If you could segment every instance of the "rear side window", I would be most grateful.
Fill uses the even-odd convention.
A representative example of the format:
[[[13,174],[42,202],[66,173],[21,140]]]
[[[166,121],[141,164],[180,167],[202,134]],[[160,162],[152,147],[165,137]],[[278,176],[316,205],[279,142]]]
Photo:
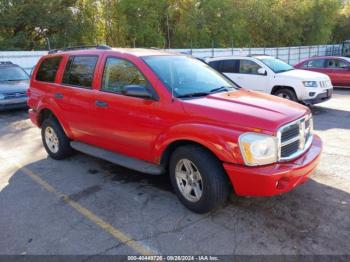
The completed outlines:
[[[50,58],[46,58],[40,65],[35,79],[38,81],[49,82],[54,82],[55,80],[57,71],[60,63],[62,59],[62,57],[54,57]]]
[[[140,71],[130,62],[123,59],[115,58],[109,57],[111,58],[107,58],[104,71],[103,77],[103,81],[101,90],[114,93],[122,93],[124,87],[128,85],[140,85],[146,87],[148,86],[148,82]]]
[[[324,68],[325,60],[323,59],[314,59],[316,60],[311,60],[307,62],[303,65],[303,68]]]
[[[222,61],[212,61],[208,63],[210,66],[218,71],[219,71],[220,66],[221,62]]]
[[[99,56],[71,56],[68,61],[65,70],[63,77],[62,83],[79,87],[86,88],[91,88],[92,84],[93,77],[98,57]]]
[[[221,67],[220,71],[223,73],[237,73],[236,67],[238,60],[225,60],[221,61]]]

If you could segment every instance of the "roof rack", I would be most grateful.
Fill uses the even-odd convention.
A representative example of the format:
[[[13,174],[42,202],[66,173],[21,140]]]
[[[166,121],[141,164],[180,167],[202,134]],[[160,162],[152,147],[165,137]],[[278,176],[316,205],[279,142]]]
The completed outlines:
[[[113,49],[110,46],[106,45],[88,45],[84,46],[79,46],[69,47],[62,49],[54,49],[49,51],[48,53],[51,54],[60,52],[69,51],[78,50],[91,49],[106,50]]]
[[[11,62],[11,61],[0,61],[0,65],[14,64]]]

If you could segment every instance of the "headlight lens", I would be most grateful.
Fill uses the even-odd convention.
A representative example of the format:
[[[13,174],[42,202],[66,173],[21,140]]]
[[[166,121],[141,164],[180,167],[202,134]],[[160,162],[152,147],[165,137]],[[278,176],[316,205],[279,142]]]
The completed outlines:
[[[4,94],[0,94],[0,100],[1,100],[5,99],[5,95]]]
[[[317,86],[317,81],[303,81],[303,85],[306,87],[317,87],[318,85]]]
[[[278,156],[278,152],[277,145],[278,145],[276,137],[262,134],[254,133],[244,133],[239,138],[239,143],[240,149],[246,165],[252,166],[269,164],[277,161]]]

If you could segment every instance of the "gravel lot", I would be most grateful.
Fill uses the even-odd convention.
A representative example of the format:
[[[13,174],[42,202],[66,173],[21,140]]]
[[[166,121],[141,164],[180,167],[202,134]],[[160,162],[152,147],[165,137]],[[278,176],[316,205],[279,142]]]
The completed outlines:
[[[41,145],[40,130],[33,126],[24,111],[0,112],[0,254],[81,254],[85,255],[112,254],[236,254],[350,254],[350,90],[337,90],[331,100],[313,107],[315,122],[315,132],[320,135],[324,142],[324,150],[320,166],[317,171],[306,184],[285,195],[269,198],[232,198],[224,208],[206,215],[198,215],[190,212],[181,205],[172,191],[168,177],[150,176],[116,166],[101,160],[78,153],[68,160],[56,161],[49,158]]]

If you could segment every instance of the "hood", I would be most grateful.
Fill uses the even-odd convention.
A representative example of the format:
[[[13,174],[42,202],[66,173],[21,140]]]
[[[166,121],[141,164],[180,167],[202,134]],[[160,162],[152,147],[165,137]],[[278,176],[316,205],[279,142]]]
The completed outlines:
[[[294,69],[295,70],[285,71],[287,72],[278,73],[274,76],[277,78],[286,78],[290,79],[291,78],[303,81],[304,80],[310,81],[314,80],[316,81],[329,80],[329,78],[327,75],[320,73],[306,70]]]
[[[9,93],[24,92],[28,89],[29,85],[29,80],[22,80],[20,81],[8,81],[0,82],[0,93]]]
[[[197,119],[201,117],[203,122],[211,122],[223,126],[248,131],[257,130],[266,131],[266,133],[275,134],[278,128],[283,125],[299,118],[310,112],[308,108],[302,105],[282,98],[258,92],[242,89],[236,91],[223,93],[219,93],[196,99],[186,100],[183,101],[184,109],[188,115],[192,116]]]

